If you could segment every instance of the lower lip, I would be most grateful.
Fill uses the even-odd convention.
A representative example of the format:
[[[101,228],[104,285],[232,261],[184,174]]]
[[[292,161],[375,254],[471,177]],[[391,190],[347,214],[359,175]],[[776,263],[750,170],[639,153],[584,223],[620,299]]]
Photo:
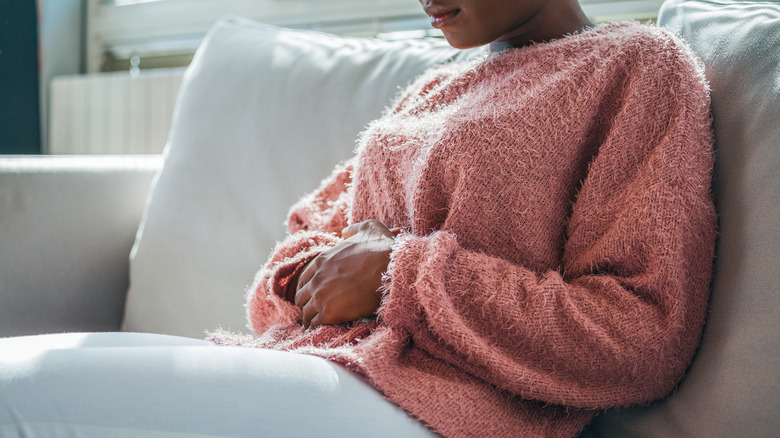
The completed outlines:
[[[431,16],[431,24],[434,28],[441,29],[448,26],[452,23],[459,13],[459,10],[456,10],[443,15],[437,15]]]

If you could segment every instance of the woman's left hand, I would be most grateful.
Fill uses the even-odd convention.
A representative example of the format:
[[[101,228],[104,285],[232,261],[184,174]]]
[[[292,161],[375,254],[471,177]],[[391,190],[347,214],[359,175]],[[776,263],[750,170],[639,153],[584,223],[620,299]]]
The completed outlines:
[[[302,311],[304,328],[312,328],[325,324],[337,324],[374,315],[380,306],[382,276],[388,266],[395,233],[376,220],[370,220],[349,226],[341,233],[345,239],[332,248],[325,251],[308,263],[298,279],[295,303]]]

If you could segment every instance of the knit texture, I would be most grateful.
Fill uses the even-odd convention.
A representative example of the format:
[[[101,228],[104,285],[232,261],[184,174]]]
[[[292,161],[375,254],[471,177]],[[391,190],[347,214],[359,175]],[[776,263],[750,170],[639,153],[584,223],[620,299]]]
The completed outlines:
[[[486,56],[482,59],[437,67],[423,74],[360,138],[356,158],[341,166],[315,191],[293,206],[288,221],[290,236],[278,245],[267,264],[258,273],[248,296],[248,317],[256,335],[214,334],[211,339],[223,344],[274,348],[327,357],[361,374],[388,398],[443,436],[575,437],[598,409],[648,402],[669,395],[683,376],[699,342],[706,312],[717,224],[710,191],[713,160],[708,91],[701,66],[681,42],[663,30],[630,22],[610,24],[554,41]],[[376,320],[323,327],[304,333],[299,309],[283,299],[286,286],[302,264],[338,241],[343,226],[369,219],[408,230],[397,237],[383,286],[383,300]]]

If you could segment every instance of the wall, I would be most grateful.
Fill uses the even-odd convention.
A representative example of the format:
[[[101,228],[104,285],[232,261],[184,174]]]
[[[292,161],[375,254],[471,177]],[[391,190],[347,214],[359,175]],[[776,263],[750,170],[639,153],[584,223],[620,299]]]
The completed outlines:
[[[0,0],[0,154],[33,154],[40,153],[40,132],[36,10],[35,0]]]
[[[48,100],[51,78],[60,75],[78,74],[84,71],[83,40],[83,30],[84,0],[0,0],[0,154],[35,154],[48,151],[48,119],[49,109]]]
[[[78,74],[84,72],[84,53],[83,49],[85,0],[38,0],[40,28],[41,74],[40,91],[42,152],[50,151],[49,125],[51,110],[50,106],[51,84],[52,79],[57,76]]]

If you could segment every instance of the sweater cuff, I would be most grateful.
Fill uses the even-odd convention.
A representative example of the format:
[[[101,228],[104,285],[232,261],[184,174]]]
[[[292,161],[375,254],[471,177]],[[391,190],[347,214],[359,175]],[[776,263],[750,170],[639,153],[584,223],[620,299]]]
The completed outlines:
[[[417,237],[409,234],[398,236],[391,252],[391,261],[383,281],[383,290],[382,301],[378,314],[381,322],[386,325],[404,329],[413,334],[426,329],[425,302],[435,296],[433,290],[443,290],[446,265],[458,245],[453,233],[440,231],[425,237]]]
[[[257,272],[251,291],[247,307],[248,318],[253,329],[258,333],[264,332],[270,326],[277,323],[294,323],[300,320],[300,310],[292,303],[286,300],[287,288],[297,271],[307,262],[338,242],[339,238],[332,234],[319,232],[300,232],[288,237],[274,249],[271,260]]]
[[[270,293],[285,300],[287,288],[297,272],[308,262],[325,250],[335,245],[340,240],[334,235],[329,233],[315,232],[299,232],[292,236],[274,251],[275,256],[269,265],[270,275],[268,279],[268,284]]]

